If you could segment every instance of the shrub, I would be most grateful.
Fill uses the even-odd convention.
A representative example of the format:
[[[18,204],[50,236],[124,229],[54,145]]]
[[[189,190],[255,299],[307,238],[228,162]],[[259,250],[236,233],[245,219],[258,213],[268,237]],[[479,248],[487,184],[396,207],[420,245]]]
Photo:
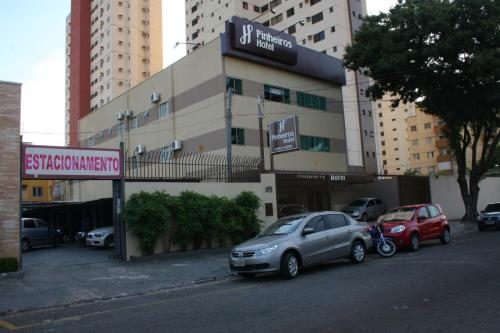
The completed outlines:
[[[149,255],[153,254],[156,243],[159,237],[170,229],[170,223],[171,215],[168,207],[171,202],[171,198],[167,193],[157,191],[153,193],[143,192],[133,194],[127,202],[123,212],[125,219],[130,230],[138,239],[140,244],[140,249],[143,255]]]
[[[235,203],[240,210],[240,216],[238,216],[238,221],[242,224],[241,237],[243,237],[243,240],[256,236],[260,230],[261,224],[263,222],[258,219],[256,212],[260,206],[261,201],[260,201],[259,197],[252,192],[244,191],[237,196],[234,200]]]
[[[14,272],[18,271],[18,267],[19,268],[17,259],[13,257],[0,257],[0,273]]]

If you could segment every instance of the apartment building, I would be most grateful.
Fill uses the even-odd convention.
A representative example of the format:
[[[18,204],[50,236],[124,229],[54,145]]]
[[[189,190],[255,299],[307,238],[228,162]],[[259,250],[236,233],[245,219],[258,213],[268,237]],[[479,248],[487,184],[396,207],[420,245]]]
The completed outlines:
[[[281,35],[289,34],[295,37],[299,45],[330,55],[337,58],[342,58],[346,46],[352,42],[354,32],[361,26],[361,19],[366,13],[366,0],[275,0],[271,1],[259,0],[186,0],[186,30],[187,52],[190,53],[196,50],[202,45],[218,37],[220,33],[224,31],[224,22],[234,15],[269,26],[279,31]],[[346,133],[349,170],[373,172],[377,172],[377,159],[375,137],[368,134],[375,132],[372,104],[364,93],[369,85],[369,79],[357,72],[345,70],[347,85],[342,87],[345,128]]]
[[[72,0],[71,7],[71,14],[67,17],[66,30],[66,59],[67,63],[66,74],[66,132],[70,133],[66,138],[66,144],[78,145],[78,120],[101,107],[115,97],[121,94],[163,68],[162,55],[162,0],[94,0],[88,1]]]
[[[33,180],[22,180],[22,201],[27,202],[49,202],[53,200],[54,180],[44,180],[37,179]]]

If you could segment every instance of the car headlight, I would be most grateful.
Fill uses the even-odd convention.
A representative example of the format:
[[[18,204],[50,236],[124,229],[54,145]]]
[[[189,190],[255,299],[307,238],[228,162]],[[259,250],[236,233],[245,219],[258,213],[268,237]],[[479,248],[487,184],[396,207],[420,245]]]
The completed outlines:
[[[392,228],[391,229],[391,233],[399,233],[404,231],[405,230],[405,226],[401,225],[397,226],[396,226]]]
[[[352,215],[359,215],[360,212],[358,210],[354,210],[352,213]]]
[[[258,256],[267,255],[272,253],[276,251],[278,247],[278,245],[274,245],[274,246],[261,249],[256,252],[256,256]]]
[[[481,217],[479,214],[477,217],[477,221],[481,221]]]

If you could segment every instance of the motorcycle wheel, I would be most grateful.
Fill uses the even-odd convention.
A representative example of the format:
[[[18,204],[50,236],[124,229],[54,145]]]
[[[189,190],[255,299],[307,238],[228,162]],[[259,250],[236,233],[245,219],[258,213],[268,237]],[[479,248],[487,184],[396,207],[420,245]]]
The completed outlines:
[[[385,239],[385,244],[384,246],[384,242],[380,241],[377,243],[376,249],[379,255],[383,257],[390,257],[394,255],[396,251],[396,247],[393,241],[388,239]]]

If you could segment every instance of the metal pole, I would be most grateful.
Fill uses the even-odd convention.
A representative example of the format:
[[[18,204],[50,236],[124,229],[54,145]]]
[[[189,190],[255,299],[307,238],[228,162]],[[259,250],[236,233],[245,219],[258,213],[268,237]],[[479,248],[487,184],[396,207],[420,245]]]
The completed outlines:
[[[257,98],[257,101],[259,124],[260,144],[261,172],[265,170],[264,153],[264,147],[263,128],[264,108],[264,100],[260,94]]]
[[[229,86],[227,94],[227,106],[226,104],[227,112],[227,173],[228,181],[232,176],[232,100],[233,88]]]
[[[20,164],[19,191],[19,215],[18,219],[19,227],[19,235],[18,239],[19,245],[19,264],[18,271],[21,271],[23,266],[23,262],[22,257],[23,257],[22,246],[22,185],[24,166],[24,155],[23,144],[22,142],[23,138],[21,134],[20,136]]]

